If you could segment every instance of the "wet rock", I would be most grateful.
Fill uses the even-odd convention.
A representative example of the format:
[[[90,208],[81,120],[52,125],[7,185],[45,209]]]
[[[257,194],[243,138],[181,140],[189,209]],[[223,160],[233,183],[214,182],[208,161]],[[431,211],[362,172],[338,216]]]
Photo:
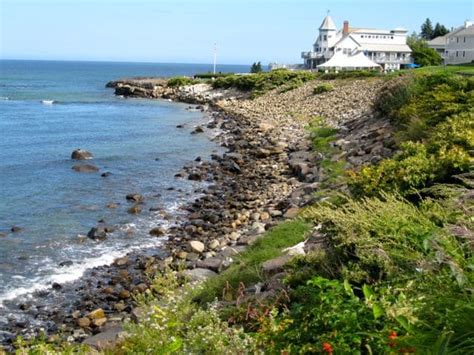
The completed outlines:
[[[162,227],[154,227],[156,228],[152,228],[149,232],[150,235],[158,237],[162,236],[166,234],[166,229]]]
[[[142,208],[137,204],[133,206],[128,209],[127,212],[131,214],[137,214],[141,213],[142,209]]]
[[[144,196],[140,195],[142,194],[133,193],[131,194],[127,194],[126,197],[127,200],[130,201],[138,203],[140,203],[144,201]]]
[[[5,237],[7,237],[7,234],[3,232],[0,232],[0,238]]]
[[[70,260],[64,260],[66,261],[61,261],[58,265],[61,267],[67,267],[73,265],[71,264],[75,264]]]
[[[11,227],[10,230],[12,233],[16,233],[21,231],[23,229],[20,227],[15,225]]]
[[[99,171],[99,167],[98,169],[96,166],[89,164],[82,164],[80,165],[74,165],[72,168],[74,171],[84,173],[93,173]]]
[[[107,237],[107,233],[105,227],[101,226],[97,226],[99,227],[94,227],[88,232],[87,237],[93,240],[105,240]]]
[[[191,133],[191,134],[195,134],[202,133],[204,132],[203,128],[201,126],[197,126]]]
[[[52,285],[52,287],[54,290],[58,290],[62,289],[62,285],[56,282],[55,281]]]
[[[116,259],[114,263],[116,263],[114,264],[120,267],[121,266],[125,266],[131,263],[130,262],[130,261],[128,257],[126,256],[124,257],[123,257]]]
[[[205,247],[205,246],[202,242],[195,240],[188,242],[188,245],[191,251],[198,253],[202,253],[204,251]]]
[[[71,155],[71,159],[78,160],[85,160],[92,159],[93,157],[92,153],[91,153],[88,151],[80,149],[77,149],[73,151]]]
[[[179,124],[175,126],[177,127],[175,128],[184,128],[184,124]]]
[[[116,209],[118,206],[118,204],[114,203],[110,203],[106,205],[107,208],[112,209]]]
[[[104,172],[106,173],[102,173],[101,176],[102,177],[107,177],[113,174],[110,172]]]

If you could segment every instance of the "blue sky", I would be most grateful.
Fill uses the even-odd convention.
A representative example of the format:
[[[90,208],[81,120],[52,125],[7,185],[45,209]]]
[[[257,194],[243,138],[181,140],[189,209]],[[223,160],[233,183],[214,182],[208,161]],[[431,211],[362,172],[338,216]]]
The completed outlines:
[[[300,52],[310,50],[319,26],[328,9],[338,26],[346,19],[355,27],[386,28],[404,27],[411,31],[419,31],[420,25],[427,17],[448,27],[459,26],[467,19],[474,19],[474,0],[360,0],[356,1],[344,0],[193,0],[0,0],[0,59],[40,59],[163,62],[212,63],[214,41],[218,47],[218,62],[224,64],[247,64],[259,60],[266,64],[270,62],[289,63],[301,63]]]

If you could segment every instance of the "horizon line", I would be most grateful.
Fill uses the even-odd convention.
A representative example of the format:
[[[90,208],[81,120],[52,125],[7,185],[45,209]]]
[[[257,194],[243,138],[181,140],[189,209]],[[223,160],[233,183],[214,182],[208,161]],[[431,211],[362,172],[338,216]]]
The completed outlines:
[[[55,62],[83,62],[106,63],[125,63],[148,64],[174,64],[197,65],[208,65],[212,66],[214,63],[196,62],[164,62],[142,61],[115,60],[104,60],[82,59],[36,59],[14,58],[0,58],[0,61],[32,61]],[[237,63],[217,63],[217,66],[221,65],[238,66],[250,66],[252,63],[241,64]]]

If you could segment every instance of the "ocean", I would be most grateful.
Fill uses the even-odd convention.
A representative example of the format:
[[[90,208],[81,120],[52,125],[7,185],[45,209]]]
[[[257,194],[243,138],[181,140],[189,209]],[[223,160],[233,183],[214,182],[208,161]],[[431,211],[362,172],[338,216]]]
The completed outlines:
[[[113,89],[105,89],[105,83],[124,77],[190,75],[211,70],[212,65],[42,61],[24,61],[0,60],[0,234],[0,308],[5,301],[28,296],[34,291],[50,287],[53,282],[63,283],[77,279],[89,268],[110,263],[115,259],[133,250],[159,246],[164,240],[148,235],[150,228],[170,223],[160,213],[148,211],[150,207],[158,207],[170,215],[180,213],[179,207],[193,197],[193,191],[203,183],[176,179],[174,176],[184,164],[199,156],[205,157],[221,149],[205,135],[191,135],[194,126],[209,119],[197,110],[188,110],[189,105],[158,100],[126,99],[114,96]],[[78,173],[71,169],[76,162],[70,159],[72,151],[78,147],[93,152],[94,159],[89,161],[101,170],[97,173]],[[102,242],[79,238],[79,234],[85,234],[102,219],[109,225],[117,226],[117,230]],[[130,205],[124,197],[130,193],[139,193],[145,196],[144,212],[135,216],[126,212]],[[217,66],[221,72],[247,72],[248,66]],[[20,232],[11,232],[12,225],[20,227]],[[113,209],[105,207],[111,203],[118,205]],[[108,177],[100,177],[103,172],[111,172]],[[184,129],[175,128],[184,123]]]

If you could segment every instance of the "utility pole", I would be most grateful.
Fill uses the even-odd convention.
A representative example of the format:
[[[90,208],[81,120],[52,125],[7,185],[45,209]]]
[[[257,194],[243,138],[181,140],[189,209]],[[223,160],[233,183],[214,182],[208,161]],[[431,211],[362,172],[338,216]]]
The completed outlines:
[[[213,70],[213,74],[216,74],[216,69],[217,53],[217,45],[218,44],[214,43],[214,57]]]

